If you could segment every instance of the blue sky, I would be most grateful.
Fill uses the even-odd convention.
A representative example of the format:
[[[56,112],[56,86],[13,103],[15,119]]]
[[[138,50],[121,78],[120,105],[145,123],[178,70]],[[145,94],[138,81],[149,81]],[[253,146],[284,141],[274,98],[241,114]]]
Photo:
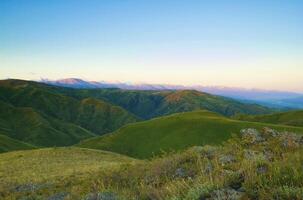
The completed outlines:
[[[9,78],[33,79],[46,78],[55,79],[71,77],[77,77],[90,80],[97,80],[181,84],[189,85],[196,84],[233,86],[242,87],[299,91],[303,93],[303,1],[297,0],[238,1],[212,0],[165,1],[155,0],[146,1],[114,0],[47,0],[41,1],[35,0],[1,0],[0,5],[0,79]]]

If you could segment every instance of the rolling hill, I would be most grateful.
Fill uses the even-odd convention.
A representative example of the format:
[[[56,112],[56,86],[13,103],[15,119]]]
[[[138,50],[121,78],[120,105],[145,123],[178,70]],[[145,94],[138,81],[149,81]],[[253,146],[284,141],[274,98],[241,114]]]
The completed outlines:
[[[222,96],[233,98],[241,101],[245,101],[256,102],[259,104],[267,106],[268,105],[279,108],[289,107],[294,108],[302,108],[303,104],[302,98],[302,94],[293,92],[268,90],[256,89],[250,89],[235,87],[211,86],[204,86],[200,85],[190,86],[179,85],[159,84],[139,84],[129,83],[97,81],[87,81],[77,78],[66,78],[68,79],[50,80],[46,79],[42,79],[41,82],[57,86],[60,86],[74,88],[90,89],[95,88],[117,88],[131,90],[149,90],[153,91],[176,90],[195,90],[212,94]]]
[[[1,133],[11,138],[41,147],[72,145],[82,140],[97,135],[101,135],[112,132],[127,124],[151,118],[169,115],[175,113],[194,111],[202,109],[218,113],[227,116],[232,116],[236,114],[264,114],[273,112],[273,110],[265,107],[254,104],[246,104],[227,98],[208,94],[192,90],[174,91],[141,91],[114,89],[76,89],[53,86],[41,83],[31,81],[15,80],[0,80],[0,129]]]
[[[32,193],[39,191],[47,196],[39,199],[64,199],[62,198],[50,198],[51,194],[61,193],[59,191],[77,191],[78,196],[84,192],[90,191],[98,178],[98,176],[104,172],[107,172],[124,164],[130,164],[137,161],[135,159],[109,152],[69,147],[58,147],[56,148],[47,148],[31,150],[10,152],[0,154],[0,192],[1,198],[10,199],[21,199],[25,197],[29,198]],[[74,197],[70,199],[80,199]],[[31,199],[37,199],[36,197]]]
[[[51,87],[44,84],[34,82],[18,80],[5,80],[0,82],[0,129],[2,133],[9,137],[35,145],[40,146],[62,146],[71,145],[77,143],[83,139],[94,136],[97,134],[101,135],[113,131],[127,123],[138,121],[139,118],[120,107],[101,100],[91,98],[87,98],[80,100],[62,94],[56,91],[57,87]]]
[[[193,200],[210,199],[214,200],[233,199],[287,199],[302,200],[302,183],[303,178],[302,163],[303,144],[300,142],[303,136],[287,132],[281,132],[271,129],[264,129],[260,131],[252,129],[241,130],[241,134],[230,139],[221,146],[196,146],[183,151],[167,154],[148,160],[139,160],[113,153],[104,151],[72,147],[47,148],[34,150],[19,151],[0,154],[0,193],[1,199],[36,199],[59,200],[67,199],[84,200],[133,200],[137,199],[168,200]]]
[[[19,141],[8,137],[4,135],[0,134],[0,153],[12,151],[19,150],[27,150],[36,148],[35,146]]]
[[[143,119],[148,119],[180,112],[185,112],[203,109],[218,113],[227,116],[231,116],[237,114],[265,114],[274,112],[275,110],[255,104],[249,104],[238,102],[238,101],[220,96],[213,95],[193,90],[171,91],[140,91],[132,90],[110,89],[80,89],[60,88],[59,90],[62,94],[70,96],[81,100],[89,97],[103,100],[122,107],[130,112]]]
[[[303,110],[300,110],[296,111],[291,111],[278,113],[263,115],[257,115],[253,116],[249,115],[240,115],[235,117],[236,119],[248,121],[260,122],[276,124],[280,124],[294,126],[298,126],[303,127]]]
[[[233,120],[211,112],[210,111],[199,111],[175,114],[168,116],[157,118],[147,121],[130,124],[123,127],[111,134],[109,134],[99,137],[86,140],[77,145],[81,147],[106,150],[123,154],[138,158],[149,158],[154,154],[159,154],[162,150],[166,151],[173,150],[179,150],[184,149],[190,146],[212,144],[219,144],[231,137],[232,133],[239,133],[240,130],[244,128],[256,128],[260,129],[264,127],[270,127],[279,130],[288,130],[296,132],[303,133],[303,128],[288,126],[252,122],[248,122]]]
[[[80,141],[86,138],[95,136],[96,135],[87,130],[76,125],[58,120],[54,118],[47,116],[43,116],[42,114],[30,107],[15,107],[11,105],[4,102],[0,101],[0,129],[1,133],[11,138],[38,146],[62,146],[71,145]]]

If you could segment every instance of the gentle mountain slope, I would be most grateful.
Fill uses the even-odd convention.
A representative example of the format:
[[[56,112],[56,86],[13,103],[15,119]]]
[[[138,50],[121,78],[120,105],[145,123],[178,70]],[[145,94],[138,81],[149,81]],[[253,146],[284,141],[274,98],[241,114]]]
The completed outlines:
[[[303,110],[298,110],[300,111],[293,111],[277,113],[273,114],[263,115],[250,116],[246,115],[241,115],[234,117],[237,119],[249,121],[262,122],[266,123],[279,124],[289,125],[294,126],[298,126],[303,127]]]
[[[221,114],[227,116],[231,116],[237,113],[249,113],[251,114],[266,113],[270,112],[270,109],[254,104],[244,104],[231,99],[219,96],[212,95],[196,91],[188,90],[183,91],[179,91],[163,93],[162,95],[165,97],[165,104],[161,106],[158,112],[167,114],[174,113],[181,111],[187,112],[188,111],[203,109]]]
[[[29,144],[13,139],[1,134],[0,135],[0,153],[11,151],[18,150],[23,150],[34,149],[35,147]]]
[[[119,167],[122,164],[136,162],[136,160],[120,155],[114,153],[108,152],[70,147],[61,147],[57,148],[48,148],[33,150],[19,151],[0,154],[0,194],[12,195],[16,198],[6,198],[9,199],[19,199],[22,197],[30,195],[31,192],[41,189],[47,189],[47,191],[53,193],[58,192],[58,187],[60,187],[67,191],[77,190],[80,194],[82,190],[91,190],[98,175],[103,172]],[[45,200],[49,198],[41,198]]]
[[[242,114],[265,114],[273,112],[274,110],[255,104],[246,104],[224,97],[212,95],[205,93],[192,90],[174,91],[138,91],[115,89],[85,89],[78,90],[67,88],[60,88],[61,93],[67,95],[80,99],[91,97],[107,101],[120,106],[127,110],[144,119],[149,119],[155,117],[167,115],[175,113],[191,111],[203,109],[219,113],[226,116],[230,116],[241,113]]]
[[[235,199],[285,199],[302,200],[303,173],[302,168],[303,159],[302,155],[303,151],[302,135],[286,132],[280,132],[265,127],[261,132],[251,128],[242,130],[239,135],[232,138],[220,146],[196,146],[183,151],[167,154],[148,160],[140,161],[116,154],[97,150],[93,150],[70,147],[66,148],[53,148],[13,152],[0,154],[0,194],[2,199],[40,199],[57,200],[68,199],[132,200],[136,199],[171,200],[196,200],[207,199],[212,200]],[[217,116],[210,114],[209,118]]]
[[[56,87],[52,87],[44,84],[33,82],[17,80],[0,81],[0,129],[2,133],[10,137],[39,146],[62,146],[71,145],[77,143],[81,140],[98,134],[100,135],[106,133],[111,132],[128,123],[138,121],[139,118],[120,107],[101,100],[90,98],[79,100],[65,95],[58,92]]]
[[[60,93],[56,89],[58,88],[51,87],[40,83],[15,80],[7,80],[7,82],[13,82],[7,87],[1,87],[1,81],[0,84],[0,93],[4,88],[7,92],[2,92],[2,94],[8,102],[17,107],[31,107],[52,117],[81,126],[97,134],[101,134],[112,131],[129,122],[134,122],[139,119],[122,108],[100,100],[90,98],[86,99],[78,100]],[[92,124],[92,122],[96,116],[100,117],[99,121],[104,120],[103,124]],[[107,127],[113,123],[118,127]],[[116,120],[114,122],[110,120]]]
[[[76,118],[72,123],[78,124],[87,129],[90,130],[99,135],[113,131],[125,124],[134,122],[139,121],[139,118],[123,109],[121,107],[112,105],[103,101],[91,98],[88,98],[81,100],[80,104],[77,109]]]
[[[159,154],[163,150],[177,150],[184,149],[190,146],[210,144],[218,144],[228,139],[234,133],[238,133],[241,129],[250,127],[254,128],[271,127],[280,130],[289,130],[303,133],[303,128],[279,125],[275,125],[260,123],[232,120],[208,111],[196,111],[194,112],[182,113],[154,119],[147,121],[126,125],[112,134],[108,134],[101,137],[94,138],[83,141],[78,146],[82,147],[99,149],[111,151],[139,158],[148,158],[155,154]]]
[[[89,137],[95,136],[94,134],[80,127],[73,124],[60,121],[50,117],[44,116],[30,107],[17,108],[4,102],[0,101],[0,129],[1,133],[9,137],[35,145],[40,146],[60,146],[71,145]]]

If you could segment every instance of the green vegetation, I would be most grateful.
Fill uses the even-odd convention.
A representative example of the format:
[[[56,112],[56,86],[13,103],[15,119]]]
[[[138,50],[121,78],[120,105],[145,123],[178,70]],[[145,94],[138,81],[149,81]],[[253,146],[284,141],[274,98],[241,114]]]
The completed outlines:
[[[77,195],[92,190],[94,182],[98,174],[111,170],[123,164],[136,162],[136,160],[116,154],[108,152],[70,147],[60,147],[56,148],[49,148],[34,150],[12,152],[0,154],[0,199],[13,199],[31,195],[37,190],[41,190],[44,195],[55,193],[59,193],[63,191],[77,191]]]
[[[71,145],[80,141],[86,138],[95,136],[94,134],[80,127],[70,123],[63,122],[54,118],[44,116],[30,107],[23,107],[17,108],[13,106],[6,103],[0,101],[0,129],[1,133],[9,137],[35,145],[40,146],[58,146]]]
[[[11,151],[20,150],[34,149],[35,147],[29,144],[13,139],[10,138],[4,135],[1,135],[0,133],[0,153]]]
[[[53,87],[38,83],[18,80],[6,80],[0,82],[0,131],[9,137],[35,145],[40,146],[63,146],[75,144],[84,139],[113,131],[127,123],[134,122],[140,119],[118,106],[96,99],[89,98],[78,100],[68,96],[56,92],[56,87]]]
[[[15,80],[1,80],[0,85],[0,129],[1,133],[11,138],[41,147],[60,146],[65,146],[74,144],[84,139],[112,132],[127,124],[159,116],[170,115],[168,114],[204,109],[216,112],[228,116],[240,113],[245,114],[259,114],[272,112],[272,110],[261,106],[249,104],[245,104],[226,98],[212,95],[195,91],[132,91],[116,89],[76,89],[57,87],[31,81]],[[187,147],[189,143],[182,146]]]
[[[291,111],[278,113],[263,115],[257,115],[253,116],[249,115],[241,115],[235,116],[235,119],[243,120],[248,121],[262,122],[267,123],[278,124],[282,124],[286,125],[303,127],[303,111],[301,110],[297,111]]]
[[[80,89],[60,88],[59,91],[64,94],[80,99],[91,97],[107,101],[120,106],[143,119],[150,119],[154,117],[162,116],[180,112],[185,112],[203,109],[218,113],[227,116],[231,116],[237,114],[264,114],[273,112],[274,110],[255,104],[245,104],[231,99],[192,90],[176,91],[136,91],[116,89]]]
[[[87,148],[100,149],[119,153],[138,158],[149,158],[153,155],[159,154],[162,150],[166,151],[175,150],[181,150],[196,145],[219,144],[230,138],[233,133],[238,133],[241,129],[251,127],[255,128],[270,127],[280,130],[285,130],[303,133],[303,128],[281,125],[276,125],[260,123],[239,121],[230,119],[208,111],[195,111],[193,112],[183,113],[157,118],[147,121],[140,122],[127,125],[112,133],[103,136],[82,141],[78,146]]]
[[[80,199],[143,200],[192,200],[207,199],[211,200],[220,199],[258,199],[262,200],[273,199],[286,199],[301,200],[303,193],[303,184],[302,157],[303,149],[302,136],[290,133],[276,131],[265,127],[260,131],[253,129],[241,130],[241,134],[233,137],[221,146],[195,146],[181,152],[164,154],[160,157],[156,157],[148,161],[141,161],[111,153],[94,150],[75,148],[55,148],[36,150],[20,151],[0,154],[0,199],[18,199],[22,197],[29,199],[71,199],[76,200]]]
[[[303,138],[299,133],[303,133],[302,120],[302,111],[256,116],[250,116],[254,114],[270,113],[272,110],[257,105],[243,104],[233,100],[195,91],[128,91],[117,89],[75,89],[55,87],[34,82],[15,80],[0,81],[0,153],[0,199],[25,199],[74,200],[81,199],[92,200],[96,199],[117,200],[190,200],[201,199],[300,199],[303,195],[303,174],[302,170]],[[36,149],[42,147],[75,145],[79,147],[58,147]],[[226,118],[235,115],[244,121]],[[147,121],[140,120],[158,117]],[[150,159],[148,160],[138,160],[137,158]]]

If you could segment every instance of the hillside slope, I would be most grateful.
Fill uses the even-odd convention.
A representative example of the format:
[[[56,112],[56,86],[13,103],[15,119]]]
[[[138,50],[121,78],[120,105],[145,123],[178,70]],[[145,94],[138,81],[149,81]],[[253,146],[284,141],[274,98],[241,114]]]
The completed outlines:
[[[59,120],[43,115],[32,108],[28,107],[15,107],[11,105],[4,102],[0,101],[0,129],[1,133],[9,137],[38,146],[60,146],[71,145],[80,141],[87,138],[95,136],[95,135],[87,130],[76,125]]]
[[[29,144],[13,139],[1,134],[0,135],[0,153],[12,151],[19,150],[23,150],[34,149],[35,147]]]
[[[148,119],[180,112],[185,112],[203,109],[218,113],[227,116],[231,116],[237,114],[265,114],[274,112],[274,110],[255,104],[249,104],[241,103],[235,100],[219,96],[209,94],[192,90],[174,91],[139,91],[115,89],[80,89],[60,88],[59,91],[63,94],[79,99],[91,97],[107,101],[120,106],[127,110],[144,119]]]
[[[166,151],[173,150],[180,150],[194,145],[217,144],[230,138],[233,133],[238,133],[241,129],[250,127],[255,128],[271,127],[280,130],[291,130],[291,131],[303,133],[303,128],[279,125],[266,124],[262,123],[248,122],[233,120],[224,117],[208,111],[194,111],[196,112],[181,113],[137,123],[130,124],[125,126],[111,134],[108,134],[101,137],[93,138],[81,142],[78,146],[82,147],[106,150],[123,154],[139,158],[148,158],[155,154],[159,154],[162,150]]]
[[[303,110],[298,110],[300,111],[291,111],[278,113],[263,115],[257,115],[253,116],[249,115],[240,115],[235,117],[236,119],[250,121],[260,122],[276,124],[281,124],[294,126],[298,126],[303,127]]]
[[[92,188],[99,174],[116,168],[123,164],[128,164],[136,161],[135,159],[109,152],[69,147],[60,147],[56,148],[48,148],[33,150],[10,152],[0,154],[0,191],[1,197],[6,196],[6,199],[19,199],[30,196],[32,192],[43,190],[45,195],[52,193],[56,194],[58,191],[75,191],[79,194],[84,191],[90,191]],[[59,199],[57,198],[43,198],[32,198],[35,199]],[[79,198],[72,197],[69,199],[77,199]]]
[[[35,150],[20,151],[0,154],[0,194],[2,199],[42,199],[55,200],[70,199],[81,200],[85,199],[120,200],[150,199],[157,200],[200,200],[204,199],[215,200],[258,199],[262,200],[275,199],[284,199],[301,200],[303,195],[303,174],[302,167],[303,159],[302,155],[303,151],[302,135],[286,132],[280,132],[267,128],[260,131],[250,128],[241,130],[239,135],[230,139],[220,146],[196,146],[183,151],[168,154],[148,160],[141,161],[109,152],[70,147],[66,148],[51,148]]]
[[[0,82],[0,130],[6,135],[13,138],[39,146],[62,146],[74,144],[85,138],[91,137],[97,134],[101,135],[105,133],[111,132],[128,123],[138,121],[139,118],[120,107],[101,100],[90,98],[79,100],[65,95],[58,92],[56,87],[52,87],[44,84],[34,82],[18,80],[4,80]]]

